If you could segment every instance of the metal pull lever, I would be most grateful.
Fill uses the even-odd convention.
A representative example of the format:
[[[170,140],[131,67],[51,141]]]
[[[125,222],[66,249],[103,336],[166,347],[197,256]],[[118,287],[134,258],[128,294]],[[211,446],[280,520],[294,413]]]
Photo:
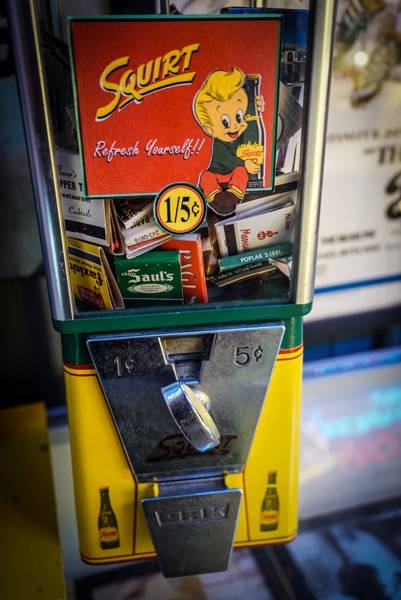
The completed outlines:
[[[170,413],[181,432],[193,447],[200,452],[204,452],[220,444],[220,434],[208,410],[210,405],[209,399],[205,393],[193,387],[200,383],[202,370],[204,363],[210,360],[216,336],[212,334],[165,338],[159,338],[161,347],[166,364],[171,365],[177,381],[160,389]]]
[[[179,380],[161,389],[164,399],[173,418],[180,430],[193,447],[200,452],[204,452],[216,446],[220,443],[220,434],[213,420],[206,407],[208,403],[208,399],[206,395],[198,390],[194,390],[186,383]]]

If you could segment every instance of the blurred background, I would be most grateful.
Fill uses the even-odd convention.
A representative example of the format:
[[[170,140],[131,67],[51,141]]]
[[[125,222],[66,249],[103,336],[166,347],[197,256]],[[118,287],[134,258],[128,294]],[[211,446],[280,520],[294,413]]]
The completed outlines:
[[[304,323],[304,380],[300,477],[301,485],[300,507],[301,535],[288,551],[245,553],[235,568],[239,581],[254,577],[256,598],[287,597],[279,591],[290,585],[296,598],[368,598],[351,582],[373,574],[355,566],[362,547],[381,545],[377,553],[387,565],[387,572],[379,566],[372,586],[379,582],[377,598],[401,598],[401,536],[398,499],[401,495],[399,464],[401,453],[401,7],[399,0],[339,0],[327,129],[314,306]],[[77,546],[60,340],[51,323],[26,148],[4,2],[0,1],[0,157],[1,191],[0,246],[1,408],[44,403],[48,420],[64,567],[67,580],[77,582],[70,593],[80,598],[152,598],[139,589],[138,576],[154,577],[153,567],[131,567],[122,574],[114,568],[106,568],[103,575],[80,562]],[[224,598],[215,591],[229,588],[226,580],[207,577],[189,591],[176,587],[174,598]],[[177,0],[174,7],[185,13],[212,12],[229,5],[248,5],[244,2],[209,2]],[[269,3],[273,7],[308,8],[307,0]],[[170,591],[157,579],[159,598],[169,598]],[[115,14],[124,12],[129,2],[112,2]],[[56,15],[51,0],[41,1],[43,11]],[[63,2],[65,14],[75,14],[73,0]],[[329,547],[331,568],[318,562]],[[332,577],[334,561],[342,574],[341,585]],[[284,582],[277,575],[277,563],[286,565]],[[108,2],[90,2],[94,14]],[[117,582],[125,581],[125,592],[109,587]],[[59,22],[54,22],[55,31],[65,37]],[[385,540],[382,531],[392,531],[391,542]],[[369,565],[369,556],[358,561]]]

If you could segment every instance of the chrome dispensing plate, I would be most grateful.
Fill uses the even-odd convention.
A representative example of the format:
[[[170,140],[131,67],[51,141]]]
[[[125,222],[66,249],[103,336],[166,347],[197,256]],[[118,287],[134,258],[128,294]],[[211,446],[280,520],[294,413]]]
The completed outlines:
[[[276,322],[258,327],[203,329],[171,333],[119,334],[90,337],[87,343],[101,385],[127,456],[139,481],[146,481],[218,475],[223,472],[237,472],[242,470],[251,444],[284,331],[284,325]],[[171,415],[161,390],[174,382],[180,370],[179,365],[188,360],[201,363],[198,382],[194,380],[192,388],[206,396],[210,402],[210,414],[220,434],[220,444],[204,452],[197,451],[184,435]],[[173,356],[166,356],[166,347],[172,347],[166,341],[181,338],[180,351]],[[196,352],[196,348],[206,346],[209,350]],[[206,339],[208,344],[199,343]]]

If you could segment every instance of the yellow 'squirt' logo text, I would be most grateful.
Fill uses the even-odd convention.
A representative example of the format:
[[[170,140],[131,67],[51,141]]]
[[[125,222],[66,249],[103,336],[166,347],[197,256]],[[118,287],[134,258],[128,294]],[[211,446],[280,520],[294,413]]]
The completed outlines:
[[[193,54],[199,50],[200,44],[196,43],[185,46],[180,50],[175,49],[168,52],[164,55],[151,60],[138,66],[136,72],[132,69],[128,69],[123,72],[118,83],[108,80],[115,72],[128,66],[130,60],[129,56],[118,58],[107,65],[100,77],[100,86],[102,90],[112,93],[114,97],[108,104],[98,109],[96,113],[96,122],[110,117],[116,109],[120,110],[132,102],[141,102],[145,95],[169,87],[176,85],[191,83],[196,75],[195,71],[189,71]]]

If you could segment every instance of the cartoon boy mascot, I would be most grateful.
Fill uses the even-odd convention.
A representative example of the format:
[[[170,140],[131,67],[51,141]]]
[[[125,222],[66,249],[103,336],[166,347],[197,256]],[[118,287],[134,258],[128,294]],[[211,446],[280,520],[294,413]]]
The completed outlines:
[[[216,214],[225,216],[234,212],[236,205],[243,200],[249,179],[249,174],[257,174],[262,167],[251,159],[242,159],[237,156],[237,149],[243,142],[243,135],[248,126],[246,119],[248,104],[248,97],[244,88],[245,76],[238,68],[234,67],[231,71],[217,70],[210,74],[195,97],[193,107],[196,118],[206,134],[213,138],[213,143],[211,159],[208,168],[200,174],[199,185],[202,189],[211,208]],[[258,112],[263,111],[263,98],[257,95],[256,102]]]

